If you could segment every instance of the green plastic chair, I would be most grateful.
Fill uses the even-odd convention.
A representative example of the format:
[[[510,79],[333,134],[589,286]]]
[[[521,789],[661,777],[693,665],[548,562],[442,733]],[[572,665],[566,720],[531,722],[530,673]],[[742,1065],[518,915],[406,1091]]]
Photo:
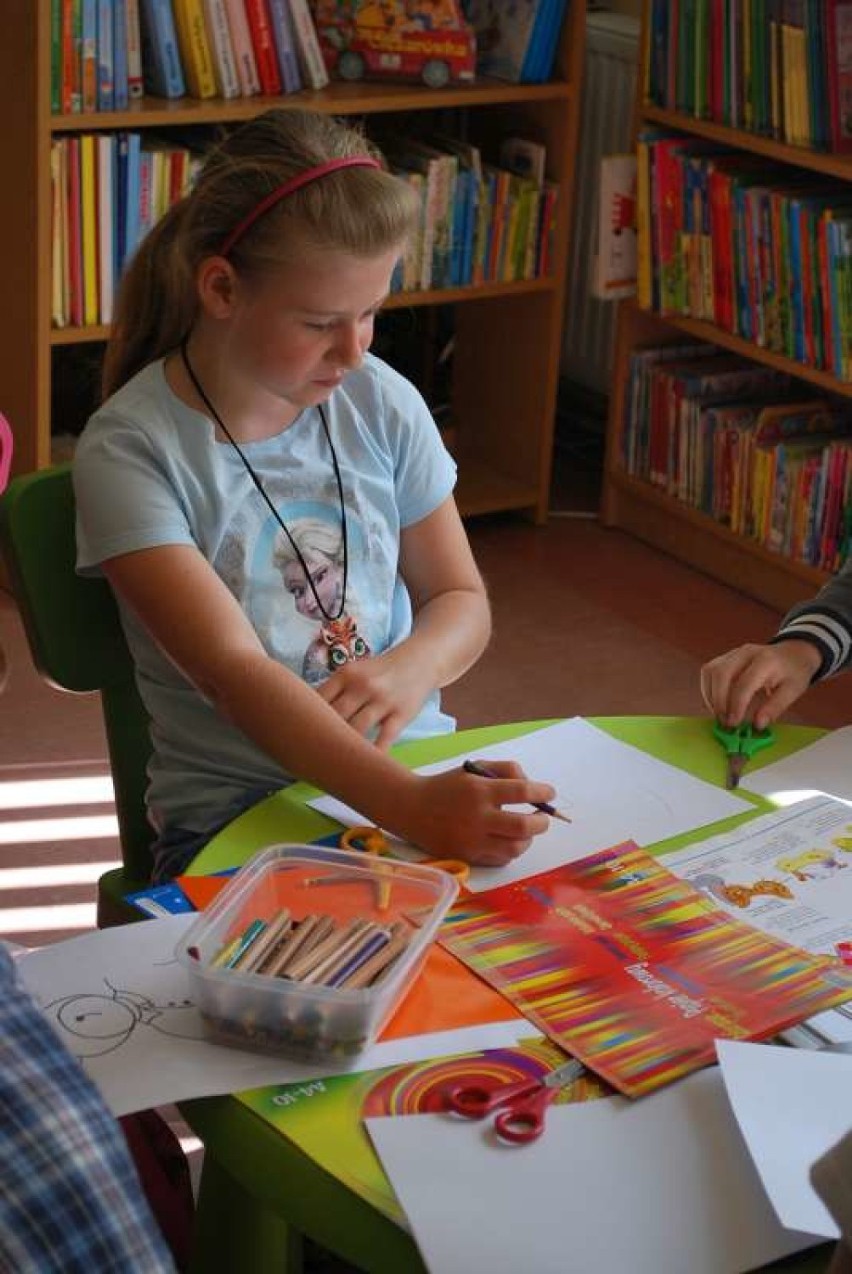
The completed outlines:
[[[111,591],[104,581],[82,578],[75,573],[74,499],[69,466],[15,478],[0,499],[0,544],[37,669],[53,685],[72,692],[100,691],[115,793],[123,866],[102,876],[98,888],[98,926],[143,918],[122,900],[125,894],[147,883],[151,867],[151,831],[145,815],[146,766],[151,750],[147,717],[135,685],[132,663]],[[192,1274],[300,1274],[303,1233],[369,1274],[420,1274],[425,1268],[410,1236],[329,1175],[246,1106],[228,1097],[181,1103],[181,1111],[205,1146],[196,1220]]]
[[[51,685],[69,692],[100,692],[115,794],[123,866],[105,873],[98,882],[98,927],[142,918],[139,912],[123,900],[126,894],[144,886],[150,879],[152,830],[147,820],[144,803],[146,768],[151,749],[147,718],[136,687],[130,655],[125,642],[113,596],[105,580],[80,578],[75,571],[75,537],[73,492],[69,465],[15,478],[0,499],[0,542],[9,578],[20,612],[36,668]]]

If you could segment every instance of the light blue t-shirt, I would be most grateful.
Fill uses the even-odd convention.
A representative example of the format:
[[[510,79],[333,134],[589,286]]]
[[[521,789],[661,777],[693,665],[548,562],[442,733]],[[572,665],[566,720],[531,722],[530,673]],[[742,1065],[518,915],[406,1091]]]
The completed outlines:
[[[361,368],[349,374],[324,407],[342,478],[348,541],[348,576],[344,617],[336,627],[328,624],[317,609],[301,565],[232,445],[217,441],[211,420],[184,404],[168,387],[162,360],[152,363],[120,389],[88,422],[77,448],[73,470],[77,509],[77,567],[82,574],[98,573],[101,562],[140,549],[173,544],[195,545],[219,574],[249,619],[268,654],[311,684],[319,684],[345,659],[384,652],[411,633],[411,602],[398,572],[400,531],[430,515],[455,487],[455,468],[420,393],[385,363],[369,354]],[[212,707],[169,661],[129,609],[119,604],[140,690],[151,721],[153,756],[149,768],[148,809],[157,831],[178,827],[200,832],[216,827],[248,790],[283,786],[293,779]],[[308,408],[276,437],[241,445],[269,497],[303,554],[326,610],[335,616],[342,590],[341,509],[331,452],[316,408]],[[405,739],[445,733],[455,725],[441,710],[437,691],[405,730]]]

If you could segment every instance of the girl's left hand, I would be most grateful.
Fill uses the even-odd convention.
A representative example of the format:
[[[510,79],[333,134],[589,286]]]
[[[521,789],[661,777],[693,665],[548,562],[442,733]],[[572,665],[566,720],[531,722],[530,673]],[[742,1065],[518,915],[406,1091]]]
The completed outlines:
[[[433,687],[432,681],[415,659],[406,657],[401,646],[380,655],[347,663],[317,689],[321,697],[360,734],[365,736],[376,729],[376,745],[383,750],[389,748],[409,722],[416,716]]]

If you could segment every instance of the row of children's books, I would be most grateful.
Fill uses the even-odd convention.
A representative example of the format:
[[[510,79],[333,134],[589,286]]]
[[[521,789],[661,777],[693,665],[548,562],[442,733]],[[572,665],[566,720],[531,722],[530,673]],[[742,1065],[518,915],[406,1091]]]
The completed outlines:
[[[392,280],[394,291],[413,291],[532,279],[550,272],[557,188],[544,178],[545,148],[518,137],[503,143],[497,163],[485,163],[477,146],[451,137],[387,140],[384,149],[391,167],[416,190],[421,205],[418,226]],[[189,192],[202,158],[201,138],[190,131],[168,141],[148,132],[84,133],[56,137],[51,150],[52,214],[52,319],[55,327],[105,324],[111,322],[114,293],[119,276],[141,239],[172,204]]]
[[[321,88],[329,81],[308,0],[51,0],[51,103],[54,113],[125,110],[131,100],[146,93],[171,99],[188,95],[198,98],[249,96],[260,93],[271,95]]]
[[[625,471],[656,486],[682,502],[781,555],[828,571],[835,571],[847,557],[852,526],[852,405],[812,394],[784,374],[705,344],[683,344],[636,350],[630,362],[622,436],[622,458]]]
[[[438,135],[423,139],[386,139],[381,146],[393,170],[411,184],[420,196],[421,214],[418,228],[395,275],[394,290],[411,291],[496,282],[530,280],[550,273],[557,187],[544,179],[545,148],[523,138],[509,138],[502,143],[497,164],[485,162],[477,146],[449,136]]]
[[[852,380],[852,202],[849,186],[808,172],[795,172],[752,155],[732,152],[703,141],[652,132],[640,134],[637,150],[638,301],[643,306],[704,319],[758,345],[808,365],[830,371],[841,380]]]
[[[649,98],[660,106],[754,132],[792,144],[842,152],[852,150],[852,0],[652,0],[648,76]]]
[[[190,189],[201,160],[196,150],[132,132],[71,135],[54,139],[51,150],[52,223],[52,322],[57,327],[105,324],[111,321],[116,285],[124,265],[140,241],[162,215]]]

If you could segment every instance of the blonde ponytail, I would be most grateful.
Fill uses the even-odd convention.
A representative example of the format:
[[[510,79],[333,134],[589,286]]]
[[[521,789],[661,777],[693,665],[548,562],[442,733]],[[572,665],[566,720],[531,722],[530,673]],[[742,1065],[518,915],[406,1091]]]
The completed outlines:
[[[181,228],[186,219],[188,199],[183,199],[172,207],[153,228],[143,241],[125,270],[117,296],[110,338],[105,355],[102,379],[103,397],[107,398],[149,363],[179,345],[192,326],[197,306],[193,277],[182,240]]]

